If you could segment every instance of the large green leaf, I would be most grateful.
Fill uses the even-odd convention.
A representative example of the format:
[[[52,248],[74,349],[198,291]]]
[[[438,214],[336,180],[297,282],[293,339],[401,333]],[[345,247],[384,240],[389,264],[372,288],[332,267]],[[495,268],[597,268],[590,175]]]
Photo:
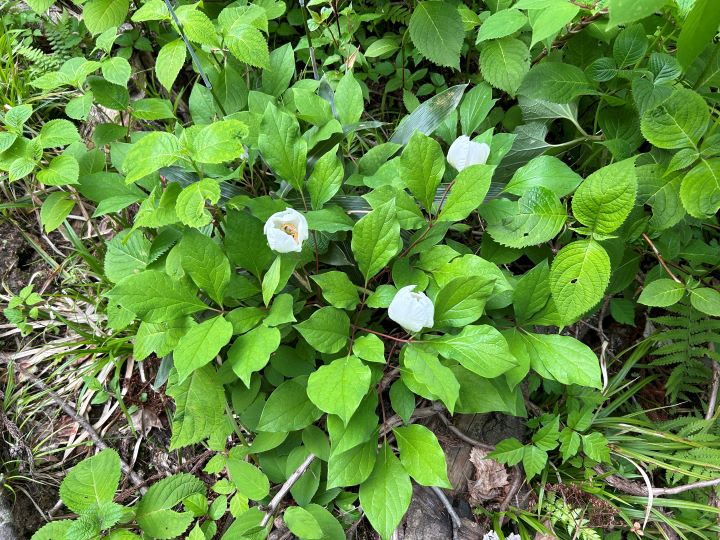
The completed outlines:
[[[437,188],[445,171],[445,158],[438,142],[420,132],[415,132],[401,154],[399,165],[399,171],[402,179],[412,193],[423,205],[429,211],[431,210]]]
[[[233,326],[220,315],[206,320],[190,329],[178,342],[173,354],[174,364],[178,372],[179,382],[183,382],[191,373],[213,360],[224,346],[229,342],[232,336]]]
[[[502,38],[513,34],[527,24],[527,15],[516,9],[504,9],[490,15],[481,25],[477,36],[476,43],[480,43],[492,39]]]
[[[220,163],[233,160],[241,156],[244,151],[242,141],[248,134],[248,126],[241,121],[228,119],[212,123],[202,129],[193,136],[190,148],[191,157],[197,162],[206,163]]]
[[[228,351],[227,356],[233,370],[243,383],[249,387],[252,374],[264,368],[269,361],[271,354],[276,351],[280,344],[281,334],[277,328],[269,328],[265,326],[260,326],[238,337]]]
[[[513,95],[517,92],[530,67],[530,55],[527,45],[518,39],[511,37],[506,37],[489,41],[483,44],[480,56],[480,67],[483,78],[494,87]]]
[[[710,159],[704,159],[686,174],[680,187],[680,197],[683,205],[689,214],[699,219],[713,217],[720,208],[720,157]]]
[[[676,88],[668,99],[664,100],[656,107],[645,111],[641,120],[641,129],[644,136],[649,142],[660,148],[670,149],[690,147],[694,149],[707,128],[710,117],[708,107],[704,99],[697,93],[691,90],[683,88]]]
[[[574,19],[580,9],[577,5],[567,2],[561,0],[549,3],[542,9],[532,9],[528,11],[528,15],[532,29],[531,49],[537,43],[553,37],[569,23]]]
[[[75,203],[66,192],[58,191],[52,193],[46,197],[41,208],[40,215],[40,220],[46,233],[52,232],[56,229],[63,223],[74,207]]]
[[[667,0],[609,0],[609,6],[610,26],[616,26],[625,25],[642,19],[661,9],[667,2]]]
[[[274,432],[287,432],[305,428],[317,420],[323,414],[309,399],[306,392],[307,382],[307,377],[296,377],[296,378],[285,381],[272,392],[264,406],[257,429],[261,431]]]
[[[112,449],[105,449],[94,456],[83,460],[69,470],[60,487],[60,497],[62,501],[71,511],[80,514],[92,507],[101,503],[112,502],[120,480],[120,459],[116,451]]]
[[[553,299],[564,323],[569,324],[585,313],[601,301],[609,282],[611,269],[609,256],[602,246],[594,240],[578,240],[562,248],[553,261],[550,274],[550,286]]]
[[[389,540],[408,508],[412,497],[412,486],[410,478],[388,444],[384,443],[379,453],[372,473],[368,479],[360,485],[359,494],[360,503],[368,519],[383,540]]]
[[[403,364],[408,371],[407,375],[411,376],[419,383],[425,386],[432,394],[441,400],[452,415],[459,393],[459,384],[451,370],[440,363],[436,355],[426,352],[418,347],[410,346],[404,350]]]
[[[430,0],[417,3],[409,22],[409,32],[413,43],[421,54],[437,65],[460,69],[460,52],[465,34],[461,17],[456,7],[441,1]]]
[[[146,176],[172,164],[178,159],[180,150],[180,143],[174,134],[159,131],[149,133],[133,144],[123,163],[123,167],[126,174],[126,183],[130,184]]]
[[[486,276],[467,276],[453,279],[441,288],[434,299],[434,318],[435,326],[441,328],[447,326],[462,327],[475,321],[483,314],[485,305],[493,290],[494,279]]]
[[[89,31],[94,35],[105,31],[110,28],[119,26],[123,23],[128,12],[129,4],[129,0],[90,0],[84,4],[82,13],[84,22]]]
[[[164,88],[170,91],[182,68],[185,62],[186,56],[186,47],[182,39],[177,39],[162,46],[158,54],[155,66],[156,75],[158,80]]]
[[[347,314],[343,311],[334,307],[327,306],[315,311],[308,319],[294,326],[312,347],[321,352],[330,354],[335,353],[344,347],[348,340],[350,327],[350,320]]]
[[[231,53],[239,60],[249,65],[261,68],[268,68],[270,59],[267,42],[261,32],[255,27],[249,24],[235,24],[226,37],[227,46]]]
[[[645,285],[638,299],[638,303],[649,306],[666,307],[676,304],[684,296],[686,289],[682,283],[678,283],[671,279],[664,278],[655,280]]]
[[[467,167],[460,172],[455,179],[450,190],[449,194],[443,204],[438,217],[438,221],[461,221],[467,218],[484,200],[488,192],[495,167],[490,165],[479,164]]]
[[[720,24],[720,11],[715,0],[695,0],[692,9],[682,25],[682,29],[677,41],[677,57],[681,65],[687,70],[716,35]]]
[[[321,367],[309,376],[307,394],[311,401],[320,409],[329,414],[336,414],[347,424],[370,387],[371,375],[370,369],[354,356],[348,356]]]
[[[232,458],[227,460],[227,467],[230,477],[241,495],[252,500],[261,500],[268,495],[270,486],[267,476],[255,466],[248,462],[238,458]]]
[[[582,181],[582,178],[567,165],[558,158],[551,156],[538,156],[516,171],[512,178],[504,188],[506,192],[521,196],[530,189],[537,186],[546,188],[552,191],[560,198],[573,192]]]
[[[423,426],[416,424],[393,429],[397,441],[400,455],[400,461],[407,472],[417,483],[427,486],[437,486],[452,489],[447,473],[445,454],[436,437],[430,430]]]
[[[585,75],[584,71],[575,65],[563,63],[546,61],[533,67],[524,79],[519,92],[524,95],[556,103],[568,103],[578,96],[594,93],[594,89]]]
[[[300,135],[298,120],[288,113],[280,110],[270,103],[265,110],[260,127],[258,142],[259,149],[264,159],[277,175],[288,182],[297,190],[301,190],[304,181],[307,151],[307,143]]]
[[[496,377],[517,366],[517,361],[512,354],[505,339],[500,332],[490,325],[465,326],[459,334],[448,334],[432,339],[431,344],[442,356],[458,362],[468,370],[483,377],[490,378]]]
[[[202,481],[187,473],[181,473],[163,479],[153,484],[137,505],[136,519],[145,534],[158,539],[168,539],[177,537],[185,532],[195,518],[191,511],[179,512],[171,510],[186,498],[194,494],[205,494],[205,487]]]
[[[615,231],[623,223],[634,207],[637,189],[637,182],[634,164],[635,157],[603,167],[590,175],[577,189],[572,201],[573,214],[579,222],[588,227],[595,233],[606,235]]]
[[[358,221],[353,227],[351,244],[352,250],[359,267],[365,278],[366,282],[386,266],[393,257],[397,254],[401,247],[400,228],[396,215],[394,199],[374,209]]]
[[[107,278],[115,284],[131,274],[138,273],[146,268],[150,261],[150,252],[151,244],[142,233],[125,230],[119,233],[108,242],[104,262],[104,271]]]

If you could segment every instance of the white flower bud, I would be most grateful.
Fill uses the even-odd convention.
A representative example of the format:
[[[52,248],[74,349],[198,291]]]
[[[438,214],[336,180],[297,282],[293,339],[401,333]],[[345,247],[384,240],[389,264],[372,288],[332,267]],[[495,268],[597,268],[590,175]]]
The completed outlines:
[[[406,330],[412,333],[418,332],[423,328],[431,328],[434,324],[434,306],[431,300],[422,292],[413,292],[415,285],[409,285],[398,290],[393,299],[388,309],[388,316]]]
[[[490,152],[490,147],[485,143],[472,142],[468,136],[462,135],[453,142],[448,151],[447,158],[448,163],[454,167],[459,172],[472,165],[483,164],[487,162]]]
[[[309,237],[308,224],[306,218],[300,213],[290,207],[285,210],[274,214],[266,221],[264,228],[264,233],[271,249],[279,253],[300,252],[302,249],[302,243]]]

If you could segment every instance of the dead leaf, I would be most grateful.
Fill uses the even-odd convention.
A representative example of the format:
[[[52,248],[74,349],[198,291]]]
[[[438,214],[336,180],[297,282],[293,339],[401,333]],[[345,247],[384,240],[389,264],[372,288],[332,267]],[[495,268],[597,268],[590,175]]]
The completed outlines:
[[[163,425],[159,417],[149,408],[145,408],[136,410],[131,416],[134,428],[141,432],[143,436],[147,436],[151,429],[154,428],[163,429]]]
[[[504,489],[509,483],[507,470],[503,465],[494,460],[486,458],[488,452],[475,447],[471,451],[469,460],[475,466],[475,480],[468,481],[468,488],[471,504],[478,505],[488,501],[500,498],[504,496]]]

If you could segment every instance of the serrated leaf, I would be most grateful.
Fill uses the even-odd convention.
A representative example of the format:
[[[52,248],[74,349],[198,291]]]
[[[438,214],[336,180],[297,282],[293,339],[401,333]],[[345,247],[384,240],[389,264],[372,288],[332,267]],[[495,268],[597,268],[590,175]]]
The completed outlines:
[[[690,289],[690,300],[693,307],[704,314],[716,317],[720,317],[720,292],[714,289],[707,287],[698,287],[700,288]]]
[[[40,220],[46,233],[53,231],[59,227],[75,206],[75,203],[66,192],[54,192],[47,196],[42,205],[40,212]]]
[[[186,47],[182,39],[178,39],[163,45],[158,53],[157,59],[155,65],[155,72],[158,80],[166,90],[171,91],[172,87],[180,72],[186,60]]]
[[[667,0],[609,0],[609,11],[610,21],[609,23],[611,27],[625,25],[642,19],[661,9],[667,2]]]
[[[398,445],[401,463],[409,475],[418,483],[425,486],[435,486],[452,489],[447,473],[445,454],[436,437],[430,430],[423,426],[416,424],[393,429]]]
[[[576,97],[595,93],[594,89],[581,69],[571,64],[547,61],[534,66],[523,80],[519,93],[531,97],[557,103],[569,103]]]
[[[594,432],[592,433],[581,435],[582,440],[583,452],[591,459],[600,462],[610,463],[610,450],[608,440],[600,432]]]
[[[81,140],[77,129],[73,123],[64,119],[55,119],[50,121],[43,125],[38,136],[43,149],[44,148],[53,148],[68,145]]]
[[[163,479],[153,484],[137,505],[136,519],[145,534],[161,540],[174,538],[184,533],[195,518],[191,512],[176,512],[171,509],[176,506],[184,499],[195,493],[205,493],[205,485],[191,474],[181,473]]]
[[[481,25],[477,36],[476,43],[480,43],[492,39],[497,39],[511,35],[522,28],[527,22],[527,18],[525,14],[516,9],[504,9],[490,15]]]
[[[437,65],[460,69],[460,52],[465,34],[461,17],[456,7],[447,5],[440,1],[422,1],[417,4],[410,19],[408,27],[412,41],[422,55]]]
[[[529,445],[524,447],[523,458],[523,467],[528,480],[539,474],[544,469],[548,459],[547,452],[535,446]]]
[[[669,97],[656,106],[645,111],[641,119],[641,130],[643,135],[650,143],[659,148],[672,149],[689,147],[694,149],[707,128],[709,117],[709,111],[704,99],[697,93],[691,90],[683,88],[676,88]]]
[[[409,477],[398,459],[393,453],[390,447],[385,442],[380,450],[372,473],[368,479],[360,485],[359,494],[360,503],[368,519],[383,540],[389,540],[409,506],[412,495],[412,485]]]
[[[680,197],[684,207],[691,216],[701,219],[707,218],[715,215],[720,208],[720,157],[710,159],[703,159],[683,177],[680,189]]]
[[[65,505],[74,512],[80,514],[95,505],[112,501],[119,484],[120,476],[120,457],[114,449],[105,449],[94,456],[83,460],[72,468],[67,474],[60,487],[60,497]]]
[[[201,129],[192,139],[190,150],[191,157],[201,163],[208,163],[215,164],[235,160],[243,154],[244,150],[242,141],[248,134],[248,126],[238,120],[228,119],[215,122]]]
[[[83,5],[83,20],[87,28],[93,35],[101,33],[110,28],[119,26],[123,23],[128,12],[129,4],[129,0],[90,0]]]
[[[104,262],[104,269],[105,275],[111,282],[116,283],[129,275],[138,273],[146,268],[150,261],[150,243],[141,232],[130,233],[127,229],[119,233],[108,242]]]
[[[644,58],[648,45],[648,40],[643,25],[639,24],[635,24],[629,26],[620,32],[613,43],[613,57],[618,67],[623,68],[634,65]]]
[[[78,184],[79,172],[80,168],[77,160],[73,157],[69,155],[61,155],[53,158],[47,168],[42,170],[37,173],[37,179],[44,184],[48,186],[60,186],[65,185]]]
[[[513,95],[517,92],[530,67],[530,55],[527,45],[518,39],[511,37],[505,37],[500,39],[488,41],[483,45],[480,55],[480,67],[483,78],[494,87]]]
[[[602,300],[605,290],[608,286],[611,269],[609,256],[602,246],[594,240],[578,240],[562,248],[553,261],[550,274],[550,286],[553,299],[564,323],[568,324],[574,321]]]
[[[207,200],[212,204],[216,204],[220,198],[220,187],[215,179],[205,178],[201,180],[193,183],[183,189],[177,197],[175,208],[178,217],[182,223],[191,227],[199,228],[209,224],[212,220],[212,216],[205,206]]]
[[[604,235],[610,234],[620,227],[634,207],[637,189],[637,180],[634,165],[635,157],[603,167],[590,175],[577,189],[572,201],[573,214],[578,221],[590,228],[592,232]]]
[[[270,59],[267,42],[261,32],[254,26],[247,24],[236,24],[230,31],[226,37],[227,46],[230,51],[238,60],[252,66],[262,68],[268,68]]]
[[[157,131],[147,134],[134,144],[127,154],[123,163],[123,167],[126,174],[126,183],[130,184],[146,176],[172,164],[179,158],[180,144],[176,136],[170,133]]]

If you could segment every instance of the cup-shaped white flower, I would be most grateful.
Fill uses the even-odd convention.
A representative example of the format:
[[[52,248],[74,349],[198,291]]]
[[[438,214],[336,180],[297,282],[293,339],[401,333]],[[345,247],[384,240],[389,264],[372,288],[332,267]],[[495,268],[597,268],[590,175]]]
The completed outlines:
[[[415,285],[409,285],[398,290],[388,308],[388,316],[406,330],[412,333],[418,332],[424,328],[431,328],[434,324],[434,306],[431,300],[422,292],[413,292],[416,287]]]
[[[287,208],[286,210],[273,214],[266,222],[264,226],[264,233],[271,249],[279,253],[300,252],[302,249],[302,245],[309,235],[307,220],[302,214],[291,208]]]
[[[469,166],[479,164],[486,164],[490,153],[490,147],[485,143],[479,143],[472,141],[467,135],[462,135],[453,142],[448,151],[447,157],[447,161],[459,172]]]

